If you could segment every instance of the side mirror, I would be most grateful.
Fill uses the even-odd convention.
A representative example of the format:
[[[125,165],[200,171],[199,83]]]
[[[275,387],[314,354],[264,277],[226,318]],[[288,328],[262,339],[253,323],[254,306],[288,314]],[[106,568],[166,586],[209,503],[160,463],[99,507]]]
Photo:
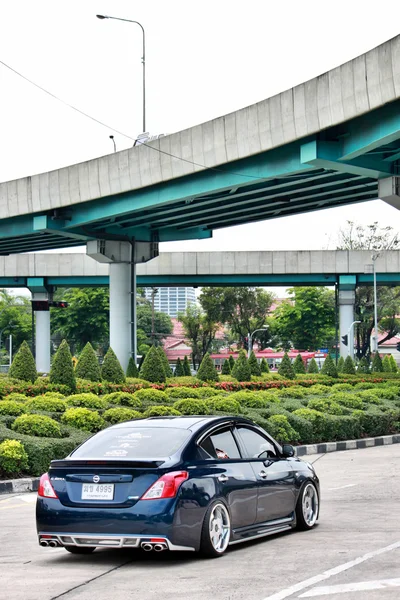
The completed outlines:
[[[285,458],[295,457],[295,451],[292,445],[288,444],[284,444],[282,447],[282,456]]]

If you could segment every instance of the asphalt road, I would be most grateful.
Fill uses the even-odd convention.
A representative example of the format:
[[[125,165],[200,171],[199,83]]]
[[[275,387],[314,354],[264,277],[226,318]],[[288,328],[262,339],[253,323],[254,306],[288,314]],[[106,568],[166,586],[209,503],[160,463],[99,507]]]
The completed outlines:
[[[322,488],[322,508],[319,526],[310,532],[289,533],[233,547],[224,557],[213,560],[203,560],[190,553],[143,553],[139,551],[98,550],[91,556],[74,556],[61,549],[42,548],[37,545],[34,519],[35,494],[0,496],[0,599],[5,600],[74,600],[124,600],[131,599],[160,600],[278,600],[301,598],[336,600],[397,600],[400,596],[400,445],[395,445],[307,457],[310,462],[315,462]]]

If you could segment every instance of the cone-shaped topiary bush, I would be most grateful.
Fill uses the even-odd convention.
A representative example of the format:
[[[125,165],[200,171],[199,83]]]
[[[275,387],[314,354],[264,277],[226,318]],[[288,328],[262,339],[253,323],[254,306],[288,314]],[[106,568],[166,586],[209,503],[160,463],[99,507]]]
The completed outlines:
[[[75,368],[75,376],[78,378],[84,379],[92,381],[101,381],[101,371],[96,354],[89,341],[85,346],[80,356],[77,364]]]
[[[261,376],[261,371],[260,366],[255,355],[254,351],[251,351],[250,356],[248,360],[248,363],[250,367],[251,373],[251,375],[257,376]]]
[[[398,372],[398,369],[397,364],[393,356],[394,355],[390,355],[391,371],[391,372],[396,373]]]
[[[348,355],[345,360],[344,362],[343,371],[341,371],[345,374],[355,374],[356,372],[354,362],[350,356],[351,355]]]
[[[361,358],[357,371],[359,373],[368,373],[370,372],[370,368],[369,361],[367,357],[362,357],[364,358]]]
[[[101,369],[101,373],[103,380],[108,381],[114,383],[120,384],[125,382],[125,375],[121,365],[116,355],[110,346],[105,356]]]
[[[338,372],[333,360],[329,353],[325,359],[323,366],[321,370],[321,374],[336,378],[338,377]]]
[[[260,365],[261,373],[268,373],[270,372],[269,368],[268,363],[265,358],[262,358]]]
[[[164,383],[166,380],[166,376],[163,361],[160,354],[155,346],[151,346],[147,353],[140,370],[140,377],[148,381],[155,383]]]
[[[201,380],[206,382],[211,381],[218,381],[218,374],[214,365],[214,363],[209,354],[210,353],[206,353],[203,358],[197,373],[197,378]]]
[[[222,370],[222,374],[225,375],[230,375],[231,371],[230,365],[230,361],[227,359],[226,359],[223,364]]]
[[[343,357],[344,356],[340,356],[340,357],[337,364],[337,369],[338,373],[343,373],[343,372],[345,361]]]
[[[178,357],[177,359],[175,372],[175,376],[178,377],[182,377],[184,376],[184,372],[182,363],[180,358]]]
[[[293,363],[293,368],[296,374],[305,374],[306,372],[305,366],[301,356],[300,352],[296,357]]]
[[[183,363],[184,376],[191,376],[191,370],[189,361],[187,355],[185,355]]]
[[[138,378],[139,376],[139,371],[133,357],[130,357],[128,364],[126,375],[127,377],[132,378]]]
[[[314,358],[312,358],[308,365],[307,373],[310,374],[315,374],[319,372],[318,364]]]
[[[37,373],[34,359],[31,351],[26,341],[24,340],[15,356],[9,371],[9,378],[17,379],[34,383],[37,378]]]
[[[383,366],[381,358],[378,352],[377,351],[374,355],[372,363],[371,371],[374,372],[383,372]]]
[[[229,359],[230,369],[232,373],[233,368],[235,364],[235,360],[232,354],[231,356],[230,354]]]
[[[54,357],[50,372],[50,383],[55,384],[60,384],[68,386],[71,391],[75,391],[76,387],[76,382],[72,358],[67,341],[64,339],[61,343]]]
[[[245,350],[240,350],[238,358],[235,362],[231,375],[239,381],[251,381],[251,371],[246,354]]]
[[[278,369],[278,373],[284,377],[287,378],[291,379],[295,378],[295,372],[293,366],[289,357],[287,353],[285,352],[279,367]]]
[[[384,372],[388,373],[391,372],[391,364],[390,360],[389,355],[385,355],[382,362],[383,369],[383,373]]]
[[[164,369],[166,377],[171,377],[172,375],[172,371],[166,354],[163,348],[158,346],[157,350],[159,353]]]

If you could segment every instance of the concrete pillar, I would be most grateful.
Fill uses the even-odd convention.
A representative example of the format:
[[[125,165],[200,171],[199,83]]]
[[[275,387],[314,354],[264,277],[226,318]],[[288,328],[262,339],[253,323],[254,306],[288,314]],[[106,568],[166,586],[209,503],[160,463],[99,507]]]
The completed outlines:
[[[398,176],[391,177],[385,178],[378,180],[378,197],[390,205],[399,210],[400,208],[400,177]]]
[[[109,279],[110,299],[110,345],[119,360],[124,371],[126,371],[131,352],[131,266],[129,262],[124,263],[110,263]]]
[[[345,346],[342,342],[342,336],[348,335],[349,329],[354,320],[355,290],[339,290],[339,314],[340,346],[340,355],[345,358],[349,353],[352,358],[354,357],[354,328],[348,338],[348,346]]]
[[[49,373],[50,369],[50,311],[35,311],[35,320],[36,324],[35,329],[35,341],[36,367],[38,372],[45,373]],[[35,293],[31,295],[33,300],[48,300],[48,293]]]

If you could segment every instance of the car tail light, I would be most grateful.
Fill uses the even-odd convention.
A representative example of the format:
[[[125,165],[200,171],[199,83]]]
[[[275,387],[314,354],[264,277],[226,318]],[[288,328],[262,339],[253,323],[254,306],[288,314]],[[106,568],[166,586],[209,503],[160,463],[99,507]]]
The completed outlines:
[[[155,482],[144,494],[141,499],[144,500],[158,499],[173,498],[176,496],[180,486],[184,481],[188,479],[189,475],[187,471],[179,471],[175,472],[166,473]]]
[[[46,473],[41,476],[38,491],[38,496],[46,498],[53,498],[57,499],[58,497],[54,490],[47,473]]]

